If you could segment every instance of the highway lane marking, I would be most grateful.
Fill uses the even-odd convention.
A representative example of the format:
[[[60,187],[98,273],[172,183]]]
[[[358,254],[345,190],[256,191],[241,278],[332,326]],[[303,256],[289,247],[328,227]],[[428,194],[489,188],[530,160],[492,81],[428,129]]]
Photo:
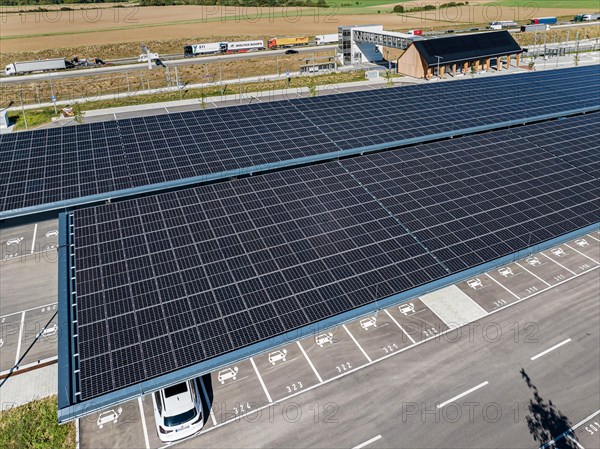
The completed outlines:
[[[370,363],[372,362],[372,360],[362,347],[348,329],[344,323],[342,326],[360,350]]]
[[[596,417],[598,415],[600,415],[600,409],[583,419],[569,429],[564,432],[550,441],[539,447],[539,449],[547,449],[554,445],[557,441],[566,436],[571,432],[582,426],[582,425]]]
[[[32,241],[32,244],[30,254],[34,254],[36,236],[37,234],[38,225],[36,222],[34,229]]]
[[[322,384],[316,384],[297,392],[277,400],[273,403],[281,403],[284,401],[289,400],[306,392],[337,380],[341,378],[397,355],[414,347],[422,345],[431,340],[438,339],[443,335],[454,331],[456,329],[449,329],[442,332],[415,343],[415,345],[405,347],[379,358],[374,361],[357,367],[333,377],[325,380]],[[494,314],[523,302],[528,299],[586,274],[600,268],[600,266],[594,266],[588,270],[575,275],[575,276],[565,279],[550,287],[543,289],[517,301],[508,304],[500,308],[490,311],[487,316]],[[201,431],[194,436],[202,435],[241,419],[252,414],[272,406],[272,404],[268,404],[241,415],[232,420],[225,421],[213,427]],[[600,413],[600,409],[598,411],[580,422],[575,428]],[[181,440],[181,442],[189,440],[192,436]],[[171,445],[162,447],[166,448],[174,446]],[[458,328],[463,327],[469,323],[466,323]],[[549,444],[542,448],[547,448]]]
[[[389,317],[400,329],[410,340],[414,345],[416,343],[414,339],[408,334],[398,322],[389,312],[387,309],[384,309],[385,312]]]
[[[377,436],[372,438],[354,447],[353,449],[360,449],[382,438],[381,434]]]
[[[297,344],[305,358],[308,363],[312,369],[317,378],[319,382],[320,383],[324,382],[323,381],[320,375],[316,369],[316,368],[306,353],[299,340],[298,339]]]
[[[251,356],[250,361],[255,371],[259,381],[267,398],[270,403],[274,402],[273,401],[268,391],[260,373],[254,361],[253,356],[252,358]]]
[[[442,403],[437,405],[437,408],[440,409],[449,404],[475,391],[489,384],[489,383],[490,382],[486,381],[482,383],[456,396]]]
[[[551,286],[551,284],[550,284],[540,277],[536,275],[536,274],[529,270],[524,266],[520,264],[518,263],[520,262],[515,262],[516,264],[517,265],[527,272],[529,273],[548,286]]]
[[[567,438],[572,442],[580,449],[585,449],[579,442],[570,435],[566,435],[566,439]]]
[[[490,275],[487,273],[485,273],[487,277],[500,286],[512,295],[519,300],[521,298],[495,279]]]
[[[150,445],[149,440],[148,431],[146,423],[143,405],[141,397],[138,397],[138,403],[140,411],[142,427],[143,427],[144,438],[146,447],[146,449],[150,449]]]
[[[209,414],[210,414],[213,425],[217,425],[217,423],[216,419],[212,405],[212,401],[209,399],[207,391],[202,377],[200,377],[200,380],[201,386],[205,400],[210,411]]]
[[[567,339],[561,342],[530,358],[533,361],[541,357],[558,348],[572,341],[571,340],[570,338]]]
[[[571,270],[557,261],[552,258],[551,258],[542,252],[540,254],[542,255],[548,259],[554,262],[561,267],[574,275],[577,274]]]
[[[569,245],[565,243],[565,246],[576,252],[585,257],[589,259],[598,264],[599,262],[591,257],[581,252],[575,248],[570,246]]]
[[[22,312],[22,313],[20,325],[19,336],[16,353],[15,363],[15,367],[18,364],[20,356],[22,339],[24,326],[25,315],[25,311]]]

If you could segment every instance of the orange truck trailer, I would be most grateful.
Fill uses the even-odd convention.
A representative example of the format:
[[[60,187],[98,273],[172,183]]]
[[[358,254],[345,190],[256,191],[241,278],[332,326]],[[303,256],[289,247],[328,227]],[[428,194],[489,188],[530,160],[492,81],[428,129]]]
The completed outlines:
[[[301,36],[299,37],[275,37],[268,40],[268,48],[271,49],[279,48],[283,47],[300,46],[309,44],[309,36]]]

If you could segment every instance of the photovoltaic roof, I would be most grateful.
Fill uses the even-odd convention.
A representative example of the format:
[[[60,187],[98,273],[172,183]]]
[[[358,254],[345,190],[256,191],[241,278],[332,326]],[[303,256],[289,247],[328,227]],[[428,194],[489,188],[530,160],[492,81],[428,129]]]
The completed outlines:
[[[597,225],[600,196],[597,174],[589,171],[599,147],[598,113],[426,144],[181,190],[61,214],[61,312],[72,326],[59,345],[59,384],[66,386],[58,392],[61,421],[220,366],[290,338],[290,330],[297,339],[312,323],[336,323],[431,287],[432,280],[447,283],[485,269],[519,252]],[[583,134],[589,139],[586,151],[574,151],[565,159],[562,148],[578,148]],[[542,136],[555,135],[550,142]]]
[[[0,135],[0,219],[74,206],[217,179],[358,153],[530,121],[537,118],[600,108],[600,66],[579,68],[395,88],[197,111]]]

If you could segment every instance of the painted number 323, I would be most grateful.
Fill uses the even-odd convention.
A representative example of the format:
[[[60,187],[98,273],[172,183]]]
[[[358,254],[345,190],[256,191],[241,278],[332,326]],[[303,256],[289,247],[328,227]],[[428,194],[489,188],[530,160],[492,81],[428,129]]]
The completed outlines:
[[[294,383],[294,384],[286,386],[287,392],[290,393],[301,390],[303,388],[303,384],[300,382],[299,382]]]

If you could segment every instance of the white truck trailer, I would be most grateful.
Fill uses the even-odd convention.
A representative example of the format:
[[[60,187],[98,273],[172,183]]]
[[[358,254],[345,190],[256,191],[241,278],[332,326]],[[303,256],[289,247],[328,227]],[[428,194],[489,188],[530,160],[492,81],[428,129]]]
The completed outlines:
[[[338,42],[338,34],[336,33],[332,34],[318,35],[315,37],[316,45],[323,45],[327,44],[336,43]]]
[[[16,62],[9,64],[5,67],[5,75],[10,76],[19,74],[66,69],[74,66],[63,58],[57,58],[55,59],[40,60],[20,62]]]

